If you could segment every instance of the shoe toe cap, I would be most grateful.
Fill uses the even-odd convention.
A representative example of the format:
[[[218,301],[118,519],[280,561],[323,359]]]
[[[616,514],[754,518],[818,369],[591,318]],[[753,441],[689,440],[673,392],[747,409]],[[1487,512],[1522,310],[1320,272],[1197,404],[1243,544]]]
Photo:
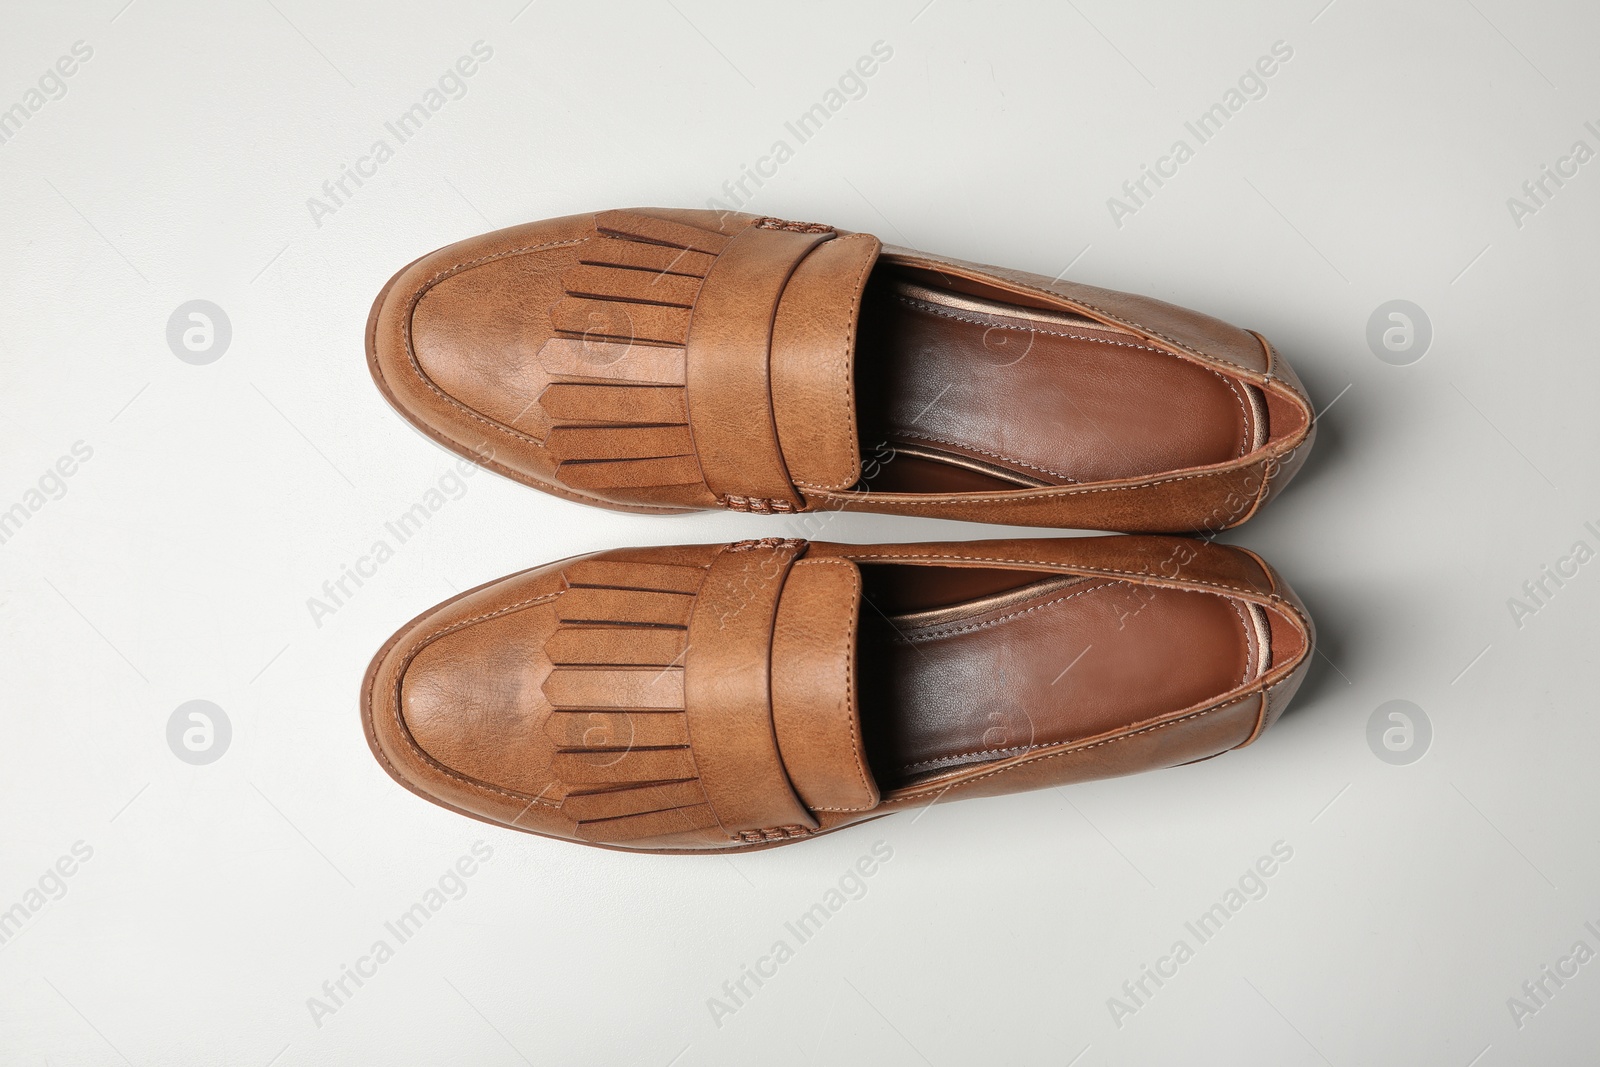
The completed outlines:
[[[541,690],[551,668],[543,652],[544,640],[555,627],[554,613],[540,598],[541,575],[510,578],[523,587],[507,598],[509,590],[479,591],[437,607],[397,633],[369,669],[362,716],[373,753],[393,778],[422,797],[475,817],[540,833],[569,837],[574,824],[560,812],[561,785],[551,774],[555,746],[545,727],[551,710]]]

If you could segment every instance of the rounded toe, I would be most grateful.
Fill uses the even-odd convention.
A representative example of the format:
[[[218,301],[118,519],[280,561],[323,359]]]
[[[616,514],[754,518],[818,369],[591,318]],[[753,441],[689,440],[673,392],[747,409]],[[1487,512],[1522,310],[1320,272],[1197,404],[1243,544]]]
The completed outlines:
[[[409,264],[387,282],[376,298],[367,322],[366,349],[369,370],[380,392],[398,413],[429,438],[472,461],[535,488],[575,501],[629,511],[672,513],[706,505],[704,499],[681,486],[642,487],[628,480],[594,485],[585,450],[601,445],[648,450],[659,442],[638,440],[667,432],[654,424],[667,416],[653,409],[642,412],[640,427],[620,435],[595,431],[617,421],[614,412],[593,410],[597,400],[624,405],[656,393],[603,388],[619,373],[615,365],[634,340],[635,322],[601,321],[612,304],[573,297],[596,268],[586,265],[584,249],[596,239],[595,216],[583,215],[542,221],[485,234],[441,248]],[[574,383],[601,384],[602,389],[574,389]]]
[[[538,401],[549,380],[539,354],[550,333],[546,310],[559,294],[561,274],[576,262],[565,219],[490,233],[441,248],[410,263],[387,282],[375,300],[368,321],[366,344],[369,371],[380,391],[396,411],[426,435],[465,456],[527,482],[542,485],[552,473],[543,455],[542,441],[549,429]]]
[[[551,745],[544,738],[543,721],[549,711],[540,691],[550,666],[542,653],[544,637],[555,627],[548,611],[543,612],[537,574],[525,574],[495,583],[441,604],[408,623],[387,642],[368,668],[362,695],[362,717],[369,748],[388,774],[411,792],[441,806],[482,820],[550,836],[571,837],[574,823],[560,814],[560,786],[549,775]],[[530,586],[505,599],[509,582]]]

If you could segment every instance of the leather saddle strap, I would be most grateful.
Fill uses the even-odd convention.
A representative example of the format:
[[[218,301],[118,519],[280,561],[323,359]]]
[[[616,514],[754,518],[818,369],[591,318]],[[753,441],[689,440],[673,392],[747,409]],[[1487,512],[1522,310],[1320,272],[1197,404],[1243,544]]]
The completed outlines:
[[[771,648],[779,598],[790,568],[806,546],[804,541],[767,539],[731,544],[713,559],[696,599],[688,626],[684,671],[684,710],[691,749],[703,791],[719,823],[732,839],[756,831],[799,828],[815,831],[819,824],[795,794],[779,752],[773,721],[771,686]]]
[[[686,398],[689,424],[705,483],[723,506],[750,511],[795,511],[804,503],[792,484],[780,447],[772,403],[770,359],[774,319],[783,291],[793,271],[812,249],[835,235],[830,231],[817,232],[772,228],[752,224],[732,238],[713,263],[703,281],[690,318],[686,344]]]

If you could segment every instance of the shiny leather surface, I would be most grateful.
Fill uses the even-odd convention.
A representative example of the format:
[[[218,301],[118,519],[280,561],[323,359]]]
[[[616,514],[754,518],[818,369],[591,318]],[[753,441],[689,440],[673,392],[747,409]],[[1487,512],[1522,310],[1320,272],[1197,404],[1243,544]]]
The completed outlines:
[[[1246,551],[1183,538],[1129,537],[855,546],[786,540],[606,551],[513,574],[438,605],[399,631],[375,658],[364,685],[363,715],[370,747],[392,777],[429,800],[493,823],[585,843],[643,851],[729,851],[803,840],[947,791],[952,797],[1008,792],[1191,762],[1253,741],[1280,713],[1307,666],[1313,633],[1303,608],[1267,565]]]
[[[711,211],[636,208],[555,219],[486,234],[434,252],[396,274],[374,305],[368,336],[369,365],[383,393],[399,411],[434,439],[500,473],[567,498],[620,509],[658,512],[718,507],[766,513],[848,509],[1027,525],[1147,531],[1215,531],[1242,523],[1289,480],[1312,442],[1312,407],[1291,370],[1260,336],[1161,301],[879,245],[875,238],[822,225]],[[905,284],[922,294],[908,304]]]
[[[991,472],[989,489],[1110,481],[1234,461],[1255,447],[1254,387],[1078,317],[1044,317],[1001,302],[956,297],[942,289],[907,283],[886,269],[868,285],[858,346],[859,416],[865,438],[923,447],[923,454]],[[918,491],[921,481],[916,476],[899,479],[898,491]],[[884,472],[893,477],[900,472],[889,462]]]
[[[1153,589],[1140,596],[1119,578],[1033,582],[1034,595],[997,597],[992,608],[982,600],[926,618],[915,615],[868,618],[863,633],[863,684],[873,686],[861,699],[875,714],[865,723],[875,774],[885,788],[900,787],[945,770],[1095,735],[1201,702],[1249,682],[1256,670],[1254,651],[1261,640],[1241,602],[1205,593]]]

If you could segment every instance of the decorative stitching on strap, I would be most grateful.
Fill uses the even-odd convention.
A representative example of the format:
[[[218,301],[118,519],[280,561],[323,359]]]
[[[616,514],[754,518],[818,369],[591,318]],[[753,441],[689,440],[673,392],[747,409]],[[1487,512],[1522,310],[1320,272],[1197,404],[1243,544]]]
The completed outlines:
[[[785,220],[773,217],[763,217],[756,220],[753,224],[756,228],[782,230],[793,232],[817,234],[834,232],[834,228],[823,224]]]
[[[862,747],[858,733],[859,707],[854,707],[849,719],[850,742],[854,766],[860,784],[864,793],[870,794],[877,792],[875,785],[871,783],[862,761]],[[854,673],[855,663],[856,633],[860,615],[859,608],[849,616],[845,645],[853,651],[846,659],[845,691],[850,694],[853,702],[856,691]],[[854,563],[840,557],[820,557],[806,561],[806,565],[812,566],[823,564],[848,568],[853,576],[859,576],[859,570]],[[848,807],[816,806],[813,811],[848,812],[869,810],[877,805]]]
[[[810,836],[818,832],[799,825],[788,825],[754,830],[739,831],[737,835],[739,840],[751,844],[794,839]]]
[[[1239,698],[1179,717],[1157,723],[1090,743],[1062,748],[988,771],[968,779],[959,780],[944,787],[946,791],[952,788],[967,786],[987,778],[1039,762],[1077,754],[1210,715],[1229,710],[1252,694],[1245,694]],[[883,805],[902,804],[924,797],[937,791],[933,786],[883,801]]]
[[[782,549],[799,548],[806,543],[804,539],[794,538],[770,538],[749,539],[731,543],[723,550],[730,553],[762,549]]]
[[[729,494],[717,498],[718,503],[724,507],[737,512],[766,514],[775,513],[792,513],[801,510],[789,501],[770,498],[744,496]]]

